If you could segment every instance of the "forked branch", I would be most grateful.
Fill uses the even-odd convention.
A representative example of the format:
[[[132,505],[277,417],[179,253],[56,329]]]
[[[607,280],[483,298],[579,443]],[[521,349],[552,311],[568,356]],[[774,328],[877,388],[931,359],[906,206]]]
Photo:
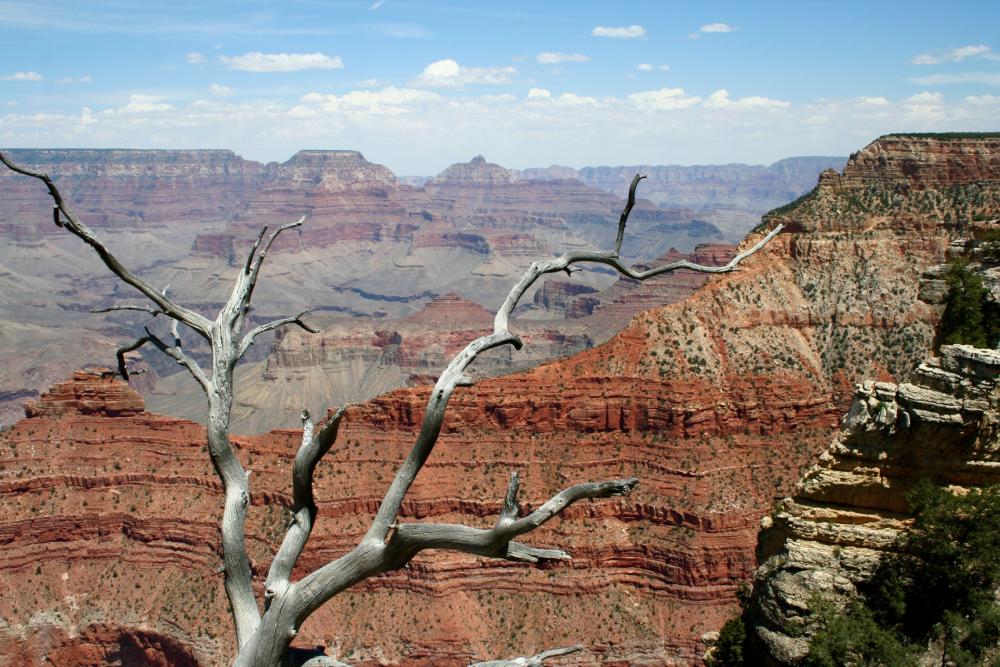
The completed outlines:
[[[624,275],[641,281],[657,275],[683,269],[705,273],[723,273],[735,270],[743,260],[757,252],[781,231],[782,226],[778,225],[754,246],[740,253],[724,266],[706,266],[683,260],[673,262],[644,271],[635,271],[621,262],[617,252],[567,252],[555,260],[533,263],[509,293],[495,316],[493,332],[474,340],[454,358],[439,378],[429,399],[419,435],[409,455],[397,473],[381,504],[366,537],[370,541],[384,541],[397,516],[404,497],[433,448],[443,421],[447,404],[455,388],[468,382],[465,371],[481,353],[505,344],[521,349],[521,339],[509,331],[509,317],[521,298],[540,276],[566,270],[575,264],[596,263],[611,266]],[[619,222],[619,238],[623,235],[629,212],[634,204],[636,186],[642,177],[637,174],[630,188],[630,197]]]
[[[570,556],[560,549],[539,549],[516,542],[514,538],[535,529],[557,515],[571,503],[587,498],[604,498],[628,493],[638,481],[634,479],[584,483],[564,490],[525,517],[519,517],[517,498],[519,479],[513,475],[495,527],[488,529],[448,524],[398,523],[398,514],[404,497],[433,450],[442,426],[448,402],[456,387],[471,384],[465,370],[485,351],[503,345],[522,346],[520,338],[508,330],[509,316],[521,298],[541,275],[570,269],[575,263],[597,263],[612,266],[622,273],[639,280],[680,269],[709,273],[723,273],[736,269],[743,260],[758,251],[781,230],[779,226],[752,247],[721,267],[704,266],[685,261],[674,262],[645,271],[635,271],[622,263],[616,252],[570,252],[554,260],[534,263],[511,290],[495,316],[493,332],[473,340],[451,360],[431,392],[421,427],[412,449],[391,483],[366,535],[355,549],[287,587],[281,608],[287,610],[282,620],[265,614],[263,622],[277,628],[295,628],[325,601],[346,588],[377,573],[401,567],[424,549],[450,549],[478,555],[531,562],[547,559],[564,559]],[[630,198],[618,226],[622,232],[634,200],[634,190],[641,177],[633,179]],[[261,661],[246,664],[267,664],[265,655]]]
[[[491,529],[480,529],[454,524],[405,523],[398,525],[387,546],[387,552],[396,557],[409,560],[420,551],[427,549],[448,549],[478,555],[532,563],[544,560],[566,560],[571,556],[564,551],[556,549],[539,549],[512,541],[515,537],[533,531],[559,514],[568,506],[583,499],[595,499],[626,495],[639,483],[637,478],[578,484],[560,492],[525,517],[518,519],[517,497],[519,478],[516,472],[512,475],[507,494],[496,525]]]
[[[316,465],[334,444],[346,407],[340,408],[315,434],[311,417],[307,411],[302,412],[303,439],[295,458],[292,471],[293,505],[291,512],[291,522],[283,541],[270,567],[265,584],[265,609],[279,590],[287,587],[294,567],[311,533],[317,511],[313,494],[313,476]]]

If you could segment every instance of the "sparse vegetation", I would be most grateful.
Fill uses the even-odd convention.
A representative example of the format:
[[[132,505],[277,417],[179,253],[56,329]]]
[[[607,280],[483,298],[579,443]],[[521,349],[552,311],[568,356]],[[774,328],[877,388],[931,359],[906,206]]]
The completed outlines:
[[[807,656],[799,663],[804,667],[839,667],[843,665],[901,667],[923,664],[930,653],[937,655],[938,664],[971,667],[977,665],[1000,666],[1000,605],[996,597],[1000,581],[1000,485],[956,495],[925,480],[918,484],[907,497],[915,522],[898,538],[891,556],[885,559],[860,594],[842,608],[818,595],[809,602],[814,629]],[[714,667],[736,667],[756,664],[753,634],[745,605],[744,613],[726,623],[707,663]],[[788,635],[800,635],[803,628],[785,628]]]
[[[970,269],[967,261],[955,261],[950,264],[945,276],[949,289],[945,310],[939,326],[939,340],[941,344],[951,344],[962,343],[982,347],[995,347],[1000,341],[1000,307],[990,299],[988,290],[984,287],[982,279]]]

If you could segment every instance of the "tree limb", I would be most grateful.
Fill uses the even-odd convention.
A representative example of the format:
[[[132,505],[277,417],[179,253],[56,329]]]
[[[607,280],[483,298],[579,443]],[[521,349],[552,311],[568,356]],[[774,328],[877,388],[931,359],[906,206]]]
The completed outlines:
[[[448,401],[455,388],[463,383],[465,370],[483,351],[508,344],[520,350],[522,340],[508,329],[509,316],[521,298],[539,277],[545,274],[562,271],[576,263],[598,263],[611,266],[624,275],[641,281],[657,275],[682,269],[705,273],[723,273],[732,271],[745,259],[760,250],[783,228],[779,225],[754,246],[738,254],[724,266],[704,266],[684,260],[673,262],[641,272],[637,272],[622,264],[615,253],[585,252],[567,252],[555,260],[533,263],[518,282],[511,290],[495,316],[493,333],[476,339],[456,355],[440,377],[431,394],[417,440],[386,493],[365,539],[374,542],[383,542],[395,520],[405,495],[432,451],[442,425]],[[619,228],[623,229],[630,207],[627,203]],[[637,184],[640,179],[635,177],[632,184]]]
[[[519,657],[508,660],[494,660],[475,663],[468,667],[543,667],[544,661],[551,658],[567,655],[583,650],[583,646],[579,645],[567,647],[547,650],[530,657]]]
[[[628,194],[627,202],[621,214],[614,249],[614,254],[616,257],[620,255],[621,246],[624,238],[624,233],[627,221],[631,211],[635,204],[636,198],[636,190],[640,180],[645,179],[645,175],[635,174],[631,182]]]
[[[318,462],[327,453],[334,443],[347,406],[340,408],[321,428],[318,434],[314,434],[313,424],[308,411],[302,411],[303,439],[295,458],[292,471],[293,507],[291,511],[292,522],[270,567],[265,583],[265,608],[270,605],[270,601],[277,593],[279,588],[287,587],[294,567],[311,533],[317,511],[313,495],[313,473]]]
[[[639,483],[637,478],[578,484],[560,492],[525,517],[517,519],[516,499],[520,477],[514,472],[496,525],[491,529],[480,529],[453,524],[406,523],[398,525],[386,548],[387,556],[395,559],[401,557],[407,561],[424,549],[448,549],[478,555],[534,563],[540,560],[569,559],[570,555],[561,550],[539,549],[512,542],[515,537],[533,531],[557,515],[570,505],[584,499],[594,499],[625,495]]]
[[[172,332],[175,340],[175,346],[169,346],[147,328],[145,328],[146,335],[145,339],[150,342],[162,352],[186,368],[207,394],[210,390],[211,381],[194,359],[190,357],[183,351],[177,331],[177,321],[173,320]]]
[[[137,311],[150,313],[154,317],[161,314],[165,314],[164,311],[147,306],[129,305],[120,305],[104,308],[96,308],[89,311],[92,314],[98,314],[121,311]]]
[[[279,235],[286,230],[298,227],[304,223],[307,216],[303,215],[295,222],[282,225],[270,235],[264,246],[256,256],[255,262],[254,257],[261,239],[267,227],[262,230],[249,255],[244,271],[247,276],[247,287],[242,300],[242,314],[245,315],[249,306],[263,262],[272,245]]]
[[[242,357],[254,342],[254,339],[263,333],[290,324],[295,324],[309,333],[318,333],[319,330],[305,323],[301,318],[310,311],[306,310],[301,312],[295,316],[283,318],[263,324],[253,329],[244,336],[238,356]]]
[[[54,202],[54,220],[60,227],[65,227],[95,250],[105,265],[124,282],[138,290],[155,304],[167,315],[184,323],[207,339],[210,321],[198,313],[174,302],[158,291],[150,284],[133,273],[122,264],[93,232],[68,209],[59,190],[47,174],[32,171],[14,164],[0,151],[0,161],[10,169],[18,173],[38,179],[45,184]],[[61,212],[63,220],[58,216]]]
[[[152,341],[148,335],[138,339],[131,344],[120,348],[116,351],[116,356],[118,364],[118,374],[122,377],[123,381],[128,382],[129,376],[126,364],[125,354],[138,349],[146,343]]]

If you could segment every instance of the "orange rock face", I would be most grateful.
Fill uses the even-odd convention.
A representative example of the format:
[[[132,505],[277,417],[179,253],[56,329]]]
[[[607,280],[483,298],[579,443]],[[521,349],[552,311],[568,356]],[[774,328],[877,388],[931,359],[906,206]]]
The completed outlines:
[[[929,350],[940,308],[918,299],[923,270],[942,261],[952,230],[939,205],[924,212],[904,199],[890,211],[850,209],[852,194],[864,203],[877,198],[826,184],[799,206],[774,213],[790,227],[736,273],[712,278],[685,301],[636,315],[626,329],[606,344],[528,372],[479,382],[455,392],[439,443],[404,504],[402,519],[489,525],[496,519],[510,469],[522,471],[523,505],[533,507],[561,488],[583,480],[638,476],[641,485],[627,498],[579,505],[529,537],[530,544],[568,549],[573,561],[537,567],[444,553],[422,553],[407,569],[378,576],[335,598],[304,625],[296,640],[301,649],[319,646],[353,665],[454,666],[489,657],[532,654],[545,647],[582,643],[577,665],[695,664],[704,650],[700,635],[719,628],[736,607],[736,588],[753,574],[757,524],[776,498],[788,496],[801,472],[827,444],[858,378],[876,376],[902,379]],[[203,448],[203,431],[197,424],[142,412],[118,416],[104,408],[86,413],[88,403],[119,405],[126,389],[87,373],[38,400],[32,416],[0,435],[0,585],[24,593],[0,599],[2,645],[28,656],[45,651],[28,629],[44,627],[70,635],[94,627],[139,628],[176,640],[201,665],[226,665],[233,641],[217,566],[221,491]],[[421,419],[428,388],[401,389],[349,409],[338,441],[316,472],[319,515],[315,532],[299,563],[299,575],[345,552],[362,536]],[[297,431],[233,438],[244,463],[253,470],[248,543],[259,586],[283,531]],[[954,181],[952,192],[985,191],[977,205],[989,210],[996,187],[994,183]],[[892,149],[893,139],[883,139],[861,153]],[[114,637],[99,650],[117,650]],[[465,306],[470,323],[481,317]],[[392,346],[392,334],[377,339]]]

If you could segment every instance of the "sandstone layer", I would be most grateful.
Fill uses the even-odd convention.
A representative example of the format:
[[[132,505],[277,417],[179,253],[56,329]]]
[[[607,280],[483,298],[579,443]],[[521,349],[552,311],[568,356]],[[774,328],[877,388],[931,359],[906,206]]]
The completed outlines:
[[[528,507],[575,481],[637,475],[642,482],[631,497],[577,507],[533,536],[532,544],[567,548],[574,560],[540,568],[442,553],[424,554],[405,571],[382,575],[335,599],[300,629],[300,647],[320,647],[354,665],[454,666],[490,656],[533,654],[542,648],[580,642],[587,648],[573,658],[577,665],[663,665],[696,663],[705,650],[701,636],[720,627],[736,608],[736,589],[757,567],[754,549],[760,519],[825,448],[853,394],[854,383],[866,377],[901,383],[930,349],[941,306],[921,300],[921,275],[942,261],[956,225],[944,216],[996,215],[997,173],[984,180],[951,181],[937,206],[912,205],[907,181],[874,176],[857,190],[826,177],[809,198],[771,216],[789,226],[737,273],[715,277],[684,301],[636,315],[626,329],[605,344],[525,373],[480,381],[456,392],[438,445],[404,506],[404,518],[489,525],[496,516],[510,469],[520,468]],[[101,408],[88,414],[61,396],[93,396],[93,391],[59,388],[39,401],[62,400],[59,415],[40,406],[0,438],[6,501],[0,505],[0,583],[28,592],[0,603],[7,645],[31,654],[30,629],[47,626],[73,637],[96,626],[137,627],[176,639],[201,665],[225,664],[232,643],[219,576],[217,530],[220,496],[196,423],[144,413],[116,416]],[[339,440],[318,473],[318,527],[300,563],[303,572],[345,551],[361,536],[396,466],[408,450],[428,397],[427,387],[398,390],[349,409]],[[236,439],[243,461],[254,470],[250,538],[255,573],[262,579],[284,524],[289,467],[299,434],[292,430]],[[90,374],[73,380],[123,395],[109,380]],[[893,149],[894,138],[881,138],[854,159]],[[874,182],[881,182],[894,208],[878,209]],[[867,217],[849,208],[851,197],[873,202]],[[944,140],[965,145],[949,152],[978,151],[977,139]]]

